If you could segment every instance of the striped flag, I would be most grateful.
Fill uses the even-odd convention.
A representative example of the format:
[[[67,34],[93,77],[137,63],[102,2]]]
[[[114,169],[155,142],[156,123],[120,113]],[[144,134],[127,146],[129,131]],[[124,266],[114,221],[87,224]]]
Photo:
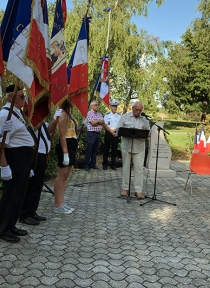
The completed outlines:
[[[196,127],[194,139],[194,152],[196,153],[200,152],[198,150],[199,139],[199,136],[197,128],[197,125]]]
[[[1,28],[0,30],[0,98],[2,98],[2,77],[4,74],[4,69],[3,56],[2,49],[1,34]]]
[[[199,141],[198,148],[199,152],[205,152],[206,144],[206,139],[204,129],[204,125],[202,125],[202,126],[199,137]]]
[[[100,71],[101,75],[100,77],[98,86],[96,91],[99,93],[99,96],[101,100],[103,100],[106,105],[109,106],[110,102],[110,96],[109,85],[108,68],[108,57],[105,56],[105,57],[101,59],[101,69]]]
[[[57,0],[56,5],[53,27],[50,44],[50,49],[52,65],[51,87],[52,93],[52,100],[51,100],[54,105],[58,105],[62,103],[64,99],[68,97],[67,69],[66,68],[66,48],[64,34],[64,27],[66,19],[66,0]]]
[[[3,58],[7,63],[6,67],[7,71],[20,80],[27,91],[28,99],[28,117],[29,121],[32,121],[32,117],[34,113],[34,109],[38,102],[45,106],[45,113],[43,113],[41,117],[34,117],[37,119],[32,125],[37,126],[49,113],[48,104],[49,106],[49,97],[50,77],[49,46],[47,36],[48,22],[45,18],[47,5],[46,0],[30,0],[26,1],[22,0],[9,0],[6,9],[2,23],[2,38]],[[45,96],[47,92],[49,96]]]
[[[85,16],[82,20],[82,23],[77,42],[67,68],[68,81],[69,87],[69,96],[72,102],[78,109],[83,116],[86,117],[88,109],[88,56],[89,34],[89,26],[90,18]]]
[[[210,137],[209,135],[207,142],[206,143],[206,147],[205,151],[206,153],[210,153]]]
[[[0,76],[3,76],[4,74],[4,68],[3,57],[2,48],[1,33],[1,27],[0,30]]]

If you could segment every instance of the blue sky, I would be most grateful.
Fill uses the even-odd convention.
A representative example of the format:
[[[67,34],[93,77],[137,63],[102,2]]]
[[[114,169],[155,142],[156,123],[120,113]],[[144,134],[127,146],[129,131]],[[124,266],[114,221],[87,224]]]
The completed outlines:
[[[193,20],[197,17],[199,17],[199,13],[194,11],[196,7],[199,3],[199,0],[165,0],[165,4],[163,4],[160,8],[156,8],[155,0],[148,7],[149,9],[147,18],[143,17],[138,17],[134,18],[134,22],[136,23],[139,28],[143,28],[145,30],[150,34],[156,37],[160,37],[160,40],[170,40],[178,42],[182,41],[181,40],[180,36],[184,33],[191,22]],[[8,1],[6,0],[0,0],[0,9],[5,9],[6,5]],[[72,0],[66,0],[67,6],[70,9],[72,6]],[[49,2],[53,2],[52,0],[48,1]]]

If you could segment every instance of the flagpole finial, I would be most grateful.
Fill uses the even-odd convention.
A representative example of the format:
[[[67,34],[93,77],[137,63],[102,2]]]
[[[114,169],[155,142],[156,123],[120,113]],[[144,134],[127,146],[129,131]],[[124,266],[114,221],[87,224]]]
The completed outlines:
[[[84,18],[87,17],[88,12],[91,4],[91,0],[88,0],[87,8],[85,13]]]
[[[109,7],[108,8],[104,8],[104,12],[109,12],[113,9]]]

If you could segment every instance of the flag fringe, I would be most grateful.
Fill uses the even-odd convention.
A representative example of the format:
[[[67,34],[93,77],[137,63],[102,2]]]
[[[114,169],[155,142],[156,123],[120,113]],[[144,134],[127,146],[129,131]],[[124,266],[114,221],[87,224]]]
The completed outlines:
[[[33,13],[35,6],[35,1],[37,0],[32,0],[31,9],[31,16],[29,29],[27,45],[26,46],[26,51],[25,55],[22,60],[23,60],[24,64],[28,66],[32,69],[33,72],[36,76],[39,81],[40,85],[44,87],[45,89],[49,91],[50,83],[46,80],[42,78],[39,70],[36,65],[32,59],[28,58],[29,50],[30,39],[32,34],[33,19]]]
[[[88,91],[88,88],[86,87],[84,88],[78,89],[78,90],[74,92],[69,94],[69,96],[70,98],[74,96],[83,92]]]

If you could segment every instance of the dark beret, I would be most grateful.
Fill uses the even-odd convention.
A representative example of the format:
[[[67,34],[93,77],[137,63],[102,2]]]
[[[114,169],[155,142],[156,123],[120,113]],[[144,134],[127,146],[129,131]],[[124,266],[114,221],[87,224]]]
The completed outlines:
[[[6,93],[10,93],[14,92],[15,88],[15,86],[16,85],[12,84],[6,87]],[[17,90],[17,91],[22,90],[19,86]]]

